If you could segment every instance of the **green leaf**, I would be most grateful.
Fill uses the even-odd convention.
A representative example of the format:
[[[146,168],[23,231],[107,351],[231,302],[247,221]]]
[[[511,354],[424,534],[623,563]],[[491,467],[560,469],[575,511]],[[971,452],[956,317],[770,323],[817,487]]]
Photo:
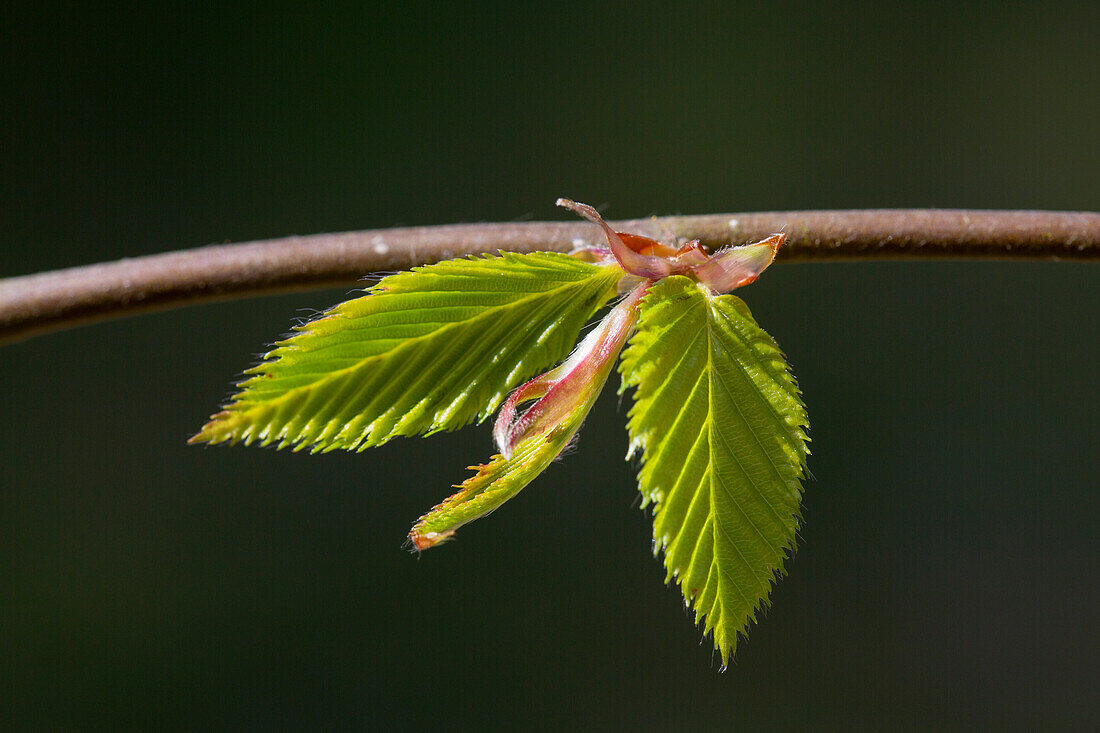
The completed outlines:
[[[447,261],[386,277],[360,297],[340,304],[277,345],[250,373],[233,399],[190,442],[256,442],[314,450],[359,449],[379,445],[396,436],[451,430],[491,415],[511,389],[527,377],[566,355],[586,321],[613,296],[622,273],[618,268],[593,265],[562,254],[550,253],[506,254]]]
[[[734,295],[712,296],[689,279],[676,276],[654,285],[644,300],[638,328],[622,357],[623,388],[636,387],[629,419],[632,451],[643,450],[643,464],[638,477],[644,505],[654,503],[654,553],[663,550],[669,580],[679,582],[686,603],[695,607],[696,618],[713,637],[724,666],[735,651],[737,640],[767,601],[770,590],[794,544],[800,521],[801,480],[804,474],[807,418],[796,384],[775,341],[756,325],[746,305]]]
[[[456,487],[460,490],[446,499],[420,518],[410,531],[409,540],[416,550],[428,549],[451,539],[458,528],[493,511],[517,494],[547,468],[554,459],[566,446],[581,424],[578,420],[575,425],[540,435],[535,439],[522,441],[508,459],[497,453],[488,464],[468,467],[476,474]]]
[[[633,291],[607,314],[596,328],[590,331],[566,361],[554,369],[530,381],[513,393],[501,412],[495,432],[501,452],[485,465],[469,467],[478,472],[459,487],[459,491],[421,517],[409,533],[409,540],[417,550],[427,549],[450,539],[459,527],[496,509],[519,492],[543,471],[570,443],[599,395],[622,348],[637,322],[639,302],[646,289],[642,286]],[[532,400],[536,400],[520,417],[516,413],[516,405]]]

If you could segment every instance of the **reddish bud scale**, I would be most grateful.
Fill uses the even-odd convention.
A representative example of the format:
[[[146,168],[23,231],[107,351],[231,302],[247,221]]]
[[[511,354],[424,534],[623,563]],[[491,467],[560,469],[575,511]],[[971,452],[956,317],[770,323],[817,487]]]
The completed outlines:
[[[779,248],[785,242],[786,234],[778,233],[753,244],[728,247],[708,256],[698,241],[691,241],[676,249],[644,236],[617,232],[610,227],[593,207],[562,198],[557,201],[557,205],[570,210],[600,226],[603,231],[612,255],[625,272],[645,279],[656,280],[672,275],[684,275],[696,280],[717,295],[751,283],[772,263]]]

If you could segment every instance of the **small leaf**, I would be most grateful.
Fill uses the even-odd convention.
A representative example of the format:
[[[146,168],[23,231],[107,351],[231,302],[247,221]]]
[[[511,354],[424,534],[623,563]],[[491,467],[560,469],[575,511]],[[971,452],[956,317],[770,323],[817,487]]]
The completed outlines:
[[[459,491],[446,499],[420,518],[409,533],[409,540],[416,550],[424,550],[450,540],[458,528],[493,511],[517,494],[547,468],[554,459],[568,444],[576,429],[555,431],[524,442],[507,459],[498,453],[487,464],[469,467],[475,474],[457,487]]]
[[[624,353],[621,368],[624,387],[636,387],[629,419],[632,449],[644,451],[639,480],[644,505],[654,503],[654,552],[663,550],[669,581],[676,581],[707,633],[712,632],[724,665],[734,653],[738,637],[766,604],[770,590],[795,542],[800,516],[801,480],[804,473],[807,417],[795,382],[776,343],[756,325],[746,305],[733,295],[714,296],[686,277],[672,276],[653,286],[643,302],[638,329]]]
[[[543,471],[569,444],[591,409],[638,318],[638,305],[647,287],[644,283],[634,290],[608,313],[596,328],[590,331],[566,361],[554,369],[523,385],[512,394],[498,418],[495,433],[501,452],[485,465],[469,467],[478,472],[459,487],[459,491],[421,517],[408,537],[416,550],[423,550],[450,539],[457,528],[494,510],[514,496]],[[515,410],[518,403],[538,398],[520,417]]]
[[[496,256],[451,260],[386,277],[360,297],[337,306],[318,319],[295,329],[300,332],[278,344],[250,374],[233,399],[190,442],[252,442],[317,450],[358,449],[379,445],[394,437],[454,429],[491,415],[514,386],[567,354],[584,323],[613,296],[622,273],[617,267],[596,266],[559,253],[505,254]]]

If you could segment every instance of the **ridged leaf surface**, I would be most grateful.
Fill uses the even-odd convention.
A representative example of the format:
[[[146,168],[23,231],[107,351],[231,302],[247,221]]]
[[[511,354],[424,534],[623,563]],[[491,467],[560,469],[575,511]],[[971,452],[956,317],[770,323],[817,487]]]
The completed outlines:
[[[530,376],[566,356],[587,320],[614,295],[622,270],[587,263],[556,253],[506,254],[447,261],[386,277],[360,297],[339,305],[277,345],[249,375],[232,401],[193,438],[192,442],[242,442],[317,450],[358,449],[378,445],[396,436],[423,434],[453,429],[491,415],[511,389]]]
[[[784,560],[793,547],[800,518],[801,480],[804,472],[807,418],[796,384],[775,341],[756,325],[746,305],[733,295],[712,296],[686,277],[670,277],[653,286],[644,300],[638,328],[622,357],[623,387],[636,387],[629,419],[632,450],[643,450],[639,481],[644,504],[654,504],[654,549],[663,552],[669,580],[679,582],[686,602],[694,607],[697,620],[712,637],[725,665],[734,652],[738,638],[763,607]]]

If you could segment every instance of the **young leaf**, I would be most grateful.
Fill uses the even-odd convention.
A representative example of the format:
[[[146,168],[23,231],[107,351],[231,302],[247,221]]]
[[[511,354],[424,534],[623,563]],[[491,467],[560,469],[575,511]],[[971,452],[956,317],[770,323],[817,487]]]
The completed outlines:
[[[460,490],[419,519],[408,536],[416,550],[423,550],[449,540],[459,527],[492,511],[514,496],[543,471],[571,442],[601,391],[614,363],[637,321],[639,303],[646,289],[643,285],[638,287],[610,311],[595,329],[591,330],[566,361],[554,369],[525,384],[513,393],[502,410],[494,431],[500,452],[488,464],[469,467],[478,472],[459,486]],[[532,399],[538,400],[520,415],[516,416],[516,405]]]
[[[421,551],[450,540],[458,528],[493,511],[517,494],[540,474],[566,446],[573,432],[557,431],[526,442],[507,459],[498,453],[486,464],[469,467],[475,474],[456,487],[460,490],[431,509],[416,522],[409,534],[409,541],[416,550]]]
[[[527,377],[566,355],[586,321],[616,293],[616,286],[623,273],[616,267],[597,266],[557,253],[506,254],[447,261],[386,277],[360,297],[337,306],[278,345],[250,373],[231,402],[206,425],[190,442],[251,442],[316,450],[359,449],[379,445],[396,436],[451,430],[491,415],[511,389]]]
[[[801,480],[804,472],[807,420],[797,387],[775,342],[756,325],[743,301],[731,295],[715,296],[684,276],[672,276],[652,286],[642,304],[638,328],[622,357],[623,388],[636,387],[629,419],[631,449],[644,451],[639,482],[644,504],[654,503],[654,550],[663,550],[669,580],[675,580],[707,633],[712,632],[724,665],[734,653],[738,637],[766,604],[771,585],[782,571],[782,561],[792,551],[800,518]]]

